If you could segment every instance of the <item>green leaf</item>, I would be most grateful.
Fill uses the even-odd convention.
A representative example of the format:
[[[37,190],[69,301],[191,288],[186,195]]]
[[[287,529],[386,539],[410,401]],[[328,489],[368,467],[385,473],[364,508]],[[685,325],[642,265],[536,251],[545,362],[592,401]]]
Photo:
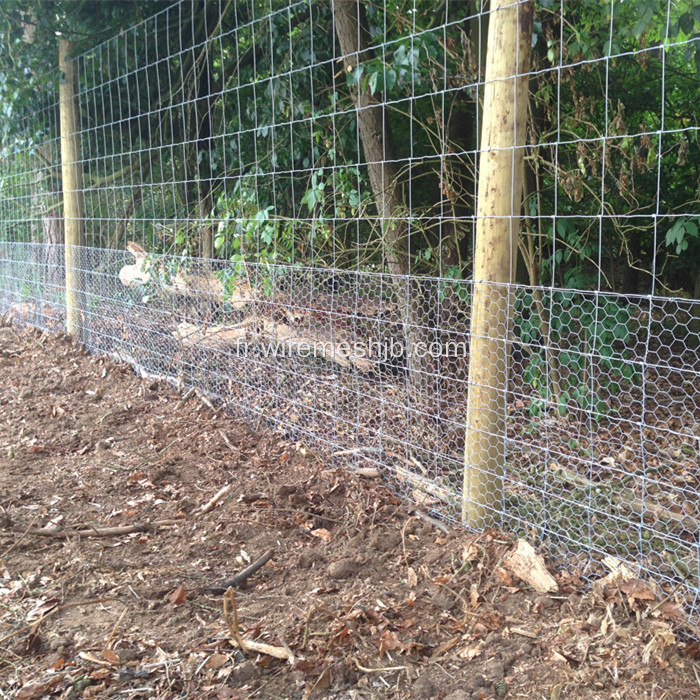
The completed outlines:
[[[692,13],[688,12],[680,16],[678,20],[680,29],[687,34],[691,34],[693,30],[694,26],[694,18]]]
[[[378,71],[374,71],[370,76],[368,80],[368,88],[373,95],[377,90],[377,86],[379,75]]]

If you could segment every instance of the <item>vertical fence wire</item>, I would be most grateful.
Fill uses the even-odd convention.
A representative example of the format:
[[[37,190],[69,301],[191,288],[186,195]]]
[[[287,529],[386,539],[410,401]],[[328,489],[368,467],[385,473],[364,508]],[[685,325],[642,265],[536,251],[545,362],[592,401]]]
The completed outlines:
[[[81,315],[85,344],[130,362],[140,373],[195,387],[239,414],[264,421],[282,435],[310,442],[328,459],[378,468],[390,484],[421,507],[454,521],[460,519],[476,219],[488,12],[477,2],[295,2],[291,0],[194,2],[182,0],[78,56],[86,244],[77,257],[85,285]],[[495,510],[497,524],[545,543],[567,569],[589,577],[603,554],[613,554],[697,596],[699,569],[698,456],[700,449],[700,266],[697,100],[697,23],[689,3],[647,2],[643,12],[618,4],[540,2],[533,27],[528,115],[527,140],[522,213],[512,265],[513,315],[500,332],[508,354],[508,371],[496,378],[505,397],[505,433],[485,432],[505,455],[505,490]],[[57,91],[58,75],[51,76],[0,152],[0,310],[25,323],[52,330],[61,328],[64,291]]]

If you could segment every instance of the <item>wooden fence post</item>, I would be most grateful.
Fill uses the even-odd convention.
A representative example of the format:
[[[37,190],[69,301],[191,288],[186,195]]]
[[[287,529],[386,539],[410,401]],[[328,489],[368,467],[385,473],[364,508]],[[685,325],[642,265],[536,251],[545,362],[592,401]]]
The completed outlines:
[[[80,320],[81,276],[79,266],[80,247],[83,243],[83,213],[82,170],[79,123],[79,115],[76,94],[76,75],[72,58],[73,44],[66,39],[60,38],[59,45],[61,156],[65,243],[65,279],[66,331],[72,338],[79,339],[80,333]]]
[[[491,0],[485,78],[478,194],[472,313],[470,331],[470,354],[466,428],[462,518],[465,524],[476,529],[488,527],[499,512],[502,504],[505,461],[505,415],[513,299],[510,287],[516,266],[519,219],[522,200],[522,185],[527,114],[530,52],[533,12],[533,1]]]

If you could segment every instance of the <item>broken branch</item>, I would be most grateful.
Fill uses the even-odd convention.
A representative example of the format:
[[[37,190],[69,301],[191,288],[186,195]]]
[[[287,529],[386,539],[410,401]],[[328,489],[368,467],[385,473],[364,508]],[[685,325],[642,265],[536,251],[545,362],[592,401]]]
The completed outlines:
[[[234,590],[230,586],[226,591],[223,600],[224,613],[225,619],[233,640],[243,651],[253,651],[257,653],[262,653],[280,659],[286,660],[293,664],[295,659],[293,654],[289,648],[279,647],[274,646],[263,643],[252,641],[242,639],[238,626],[237,614]],[[229,604],[233,615],[229,616]]]
[[[224,593],[228,588],[237,587],[264,566],[275,554],[274,548],[267,551],[258,559],[245,569],[235,576],[223,582],[220,586],[216,587],[206,588],[205,591],[213,593]]]
[[[214,507],[224,496],[230,492],[231,488],[231,484],[228,484],[223,487],[201,508],[200,513],[203,514],[207,513],[214,508]]]
[[[161,527],[177,524],[179,520],[169,519],[125,526],[119,526],[107,528],[99,528],[91,527],[78,529],[72,528],[57,530],[46,528],[30,529],[25,532],[30,535],[56,538],[63,539],[76,536],[83,537],[105,537],[120,536],[135,533],[152,531]],[[13,527],[13,531],[17,531]]]

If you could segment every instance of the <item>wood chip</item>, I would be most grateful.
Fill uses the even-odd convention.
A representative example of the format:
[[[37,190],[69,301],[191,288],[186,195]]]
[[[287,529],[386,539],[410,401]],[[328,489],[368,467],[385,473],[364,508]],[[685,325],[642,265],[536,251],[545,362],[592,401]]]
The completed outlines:
[[[558,592],[558,584],[554,578],[547,569],[542,558],[526,540],[519,539],[515,549],[504,558],[502,565],[518,578],[531,586],[538,592],[543,593]]]

